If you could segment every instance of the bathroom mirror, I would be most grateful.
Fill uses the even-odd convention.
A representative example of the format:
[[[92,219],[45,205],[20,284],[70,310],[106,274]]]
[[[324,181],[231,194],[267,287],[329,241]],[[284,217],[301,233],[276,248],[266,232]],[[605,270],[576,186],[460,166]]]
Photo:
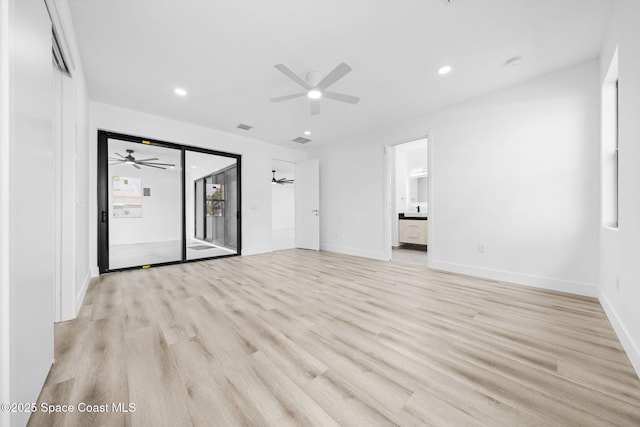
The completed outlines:
[[[420,177],[416,178],[409,178],[409,195],[410,193],[409,202],[412,203],[428,203],[428,177]]]

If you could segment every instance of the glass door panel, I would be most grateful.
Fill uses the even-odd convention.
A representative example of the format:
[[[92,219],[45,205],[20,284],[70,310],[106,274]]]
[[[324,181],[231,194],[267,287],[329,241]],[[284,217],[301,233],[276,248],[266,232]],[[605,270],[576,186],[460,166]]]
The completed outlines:
[[[109,225],[108,234],[109,256],[109,270],[179,261],[182,261],[182,191],[181,150],[154,145],[147,145],[109,138],[108,143],[108,207]]]
[[[196,189],[191,196],[187,195],[187,213],[193,212],[193,217],[188,216],[186,220],[187,224],[196,224],[195,233],[187,234],[187,260],[213,257],[237,254],[238,219],[238,207],[237,162],[236,158],[186,150],[185,155],[185,162],[186,168],[185,179],[186,187]],[[198,209],[198,198],[202,196],[204,209]],[[204,230],[202,234],[198,233],[198,223],[204,224]],[[204,189],[202,194],[198,191],[201,185]]]

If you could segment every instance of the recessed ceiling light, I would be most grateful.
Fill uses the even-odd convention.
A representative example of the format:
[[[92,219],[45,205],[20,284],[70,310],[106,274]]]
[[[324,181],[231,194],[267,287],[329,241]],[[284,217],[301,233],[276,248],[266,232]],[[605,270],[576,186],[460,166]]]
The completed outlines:
[[[318,99],[322,97],[322,92],[316,89],[312,89],[307,94],[310,99]]]
[[[445,75],[451,72],[452,71],[452,67],[448,65],[444,66],[443,66],[438,70],[438,74],[443,75]]]
[[[175,88],[174,91],[175,94],[182,97],[186,96],[187,93],[185,89],[181,88]]]
[[[307,131],[309,130],[303,132],[305,133],[303,134],[307,135],[311,135],[311,131]]]
[[[515,56],[505,61],[503,65],[507,67],[514,67],[520,64],[523,60],[524,59],[520,56]]]
[[[197,168],[197,166],[196,165],[192,165],[191,168]]]

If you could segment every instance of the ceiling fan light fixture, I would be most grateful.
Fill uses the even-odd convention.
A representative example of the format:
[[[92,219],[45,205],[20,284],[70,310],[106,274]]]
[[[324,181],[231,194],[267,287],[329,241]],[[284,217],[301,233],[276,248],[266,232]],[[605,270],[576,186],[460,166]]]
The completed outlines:
[[[319,99],[322,97],[322,93],[321,91],[316,89],[311,89],[307,94],[307,96],[311,99]]]
[[[449,74],[452,70],[452,67],[448,65],[445,65],[438,69],[438,74],[443,75]]]
[[[126,160],[125,163],[126,164],[132,165],[136,163],[135,162],[131,160]]]

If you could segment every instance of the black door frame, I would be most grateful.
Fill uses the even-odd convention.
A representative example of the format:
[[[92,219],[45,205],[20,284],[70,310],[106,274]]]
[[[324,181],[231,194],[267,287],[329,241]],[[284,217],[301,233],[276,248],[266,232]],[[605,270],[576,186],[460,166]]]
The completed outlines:
[[[97,191],[98,213],[97,217],[98,245],[98,266],[100,274],[109,272],[145,268],[156,266],[176,264],[237,256],[241,254],[242,243],[241,208],[241,155],[229,153],[198,147],[129,135],[103,130],[98,130],[97,165]],[[109,220],[108,197],[109,187],[108,164],[108,138],[146,145],[151,145],[180,150],[181,154],[182,220],[182,256],[180,261],[176,261],[115,269],[109,269]],[[186,174],[185,163],[186,151],[196,152],[232,158],[236,159],[238,185],[237,192],[237,247],[236,254],[225,255],[191,260],[187,260],[186,235],[186,195],[185,180]]]

